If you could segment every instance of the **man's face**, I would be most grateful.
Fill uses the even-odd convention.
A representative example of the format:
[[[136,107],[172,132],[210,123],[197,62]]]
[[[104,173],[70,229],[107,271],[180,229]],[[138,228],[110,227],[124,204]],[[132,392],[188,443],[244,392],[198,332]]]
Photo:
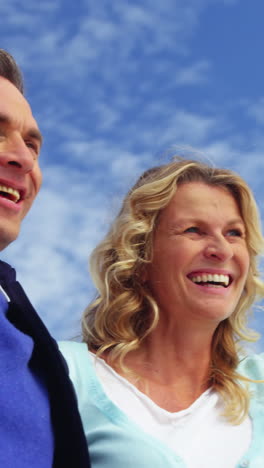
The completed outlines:
[[[16,239],[20,229],[21,222],[29,210],[38,192],[41,185],[42,178],[38,160],[41,144],[41,136],[36,122],[32,115],[31,109],[28,103],[16,87],[6,79],[0,76],[0,250],[4,249],[9,243]]]

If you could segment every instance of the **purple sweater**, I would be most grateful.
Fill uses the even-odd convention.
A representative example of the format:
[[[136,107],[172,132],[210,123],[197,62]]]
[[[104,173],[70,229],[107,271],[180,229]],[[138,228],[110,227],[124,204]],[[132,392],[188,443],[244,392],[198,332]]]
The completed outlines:
[[[5,316],[9,305],[0,290],[0,466],[7,468],[27,468],[32,467],[45,468],[52,467],[53,453],[54,447],[48,397],[41,379],[31,361],[34,345],[32,339],[14,327]]]

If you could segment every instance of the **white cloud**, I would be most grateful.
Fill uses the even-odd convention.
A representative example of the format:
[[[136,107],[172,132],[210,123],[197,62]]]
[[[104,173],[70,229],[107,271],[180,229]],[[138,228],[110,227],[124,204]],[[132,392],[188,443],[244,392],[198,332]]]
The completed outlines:
[[[133,65],[138,60],[135,54],[135,47],[145,55],[152,54],[165,53],[169,50],[183,54],[189,53],[188,41],[194,35],[202,9],[206,7],[210,2],[177,2],[170,0],[165,0],[161,2],[145,0],[143,4],[133,4],[127,1],[112,4],[110,10],[108,1],[84,5],[80,15],[76,14],[73,27],[72,18],[67,18],[63,0],[53,3],[48,3],[46,7],[35,8],[35,4],[31,1],[26,9],[15,8],[11,0],[9,7],[5,9],[5,25],[10,28],[9,46],[19,57],[25,69],[31,69],[33,60],[34,65],[44,69],[48,63],[51,67],[51,74],[57,78],[63,79],[61,72],[71,67],[71,72],[74,76],[77,72],[83,74],[88,73],[100,66],[113,60],[113,72],[121,67]],[[35,35],[33,43],[29,32]],[[58,23],[58,18],[63,19]],[[6,29],[6,37],[9,37]]]
[[[66,169],[62,170],[52,168],[54,182],[50,177],[49,183],[44,187],[29,216],[24,223],[19,240],[15,242],[3,253],[2,258],[16,265],[19,278],[28,292],[32,301],[52,329],[57,331],[57,337],[69,336],[70,330],[76,333],[78,321],[82,311],[91,298],[92,288],[88,275],[88,257],[91,250],[96,244],[104,231],[109,220],[108,209],[109,204],[106,196],[94,191],[94,187],[85,183],[85,178]]]
[[[210,63],[206,60],[201,60],[194,63],[189,66],[180,68],[178,72],[176,72],[175,78],[178,85],[190,85],[203,83],[207,82],[209,78],[208,73],[210,70]]]
[[[257,123],[261,125],[263,125],[264,123],[264,97],[261,97],[257,102],[253,102],[248,104],[248,113],[250,117],[254,118]]]
[[[160,108],[160,120],[156,124],[149,128],[148,133],[145,131],[142,137],[144,138],[146,144],[146,139],[153,139],[153,132],[156,134],[159,145],[165,149],[171,146],[171,145],[199,147],[212,133],[218,126],[221,120],[220,118],[189,112],[183,109],[173,110],[171,107],[166,113],[166,106]],[[151,112],[151,108],[147,111]]]

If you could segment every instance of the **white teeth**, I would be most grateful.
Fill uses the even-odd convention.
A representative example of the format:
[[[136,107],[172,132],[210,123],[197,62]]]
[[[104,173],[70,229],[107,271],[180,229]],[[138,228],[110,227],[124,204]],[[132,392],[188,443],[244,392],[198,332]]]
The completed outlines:
[[[0,185],[0,192],[2,192],[10,194],[13,202],[16,203],[19,201],[20,197],[20,195],[18,191],[17,190],[10,187],[4,186],[5,185]]]
[[[228,275],[218,274],[207,274],[203,273],[203,274],[195,276],[192,276],[190,279],[195,283],[206,283],[210,282],[217,283],[221,283],[228,287],[230,280],[230,279]]]
[[[221,275],[223,274],[219,275],[220,278],[220,282],[225,284],[227,286],[229,283],[229,277],[226,275]]]

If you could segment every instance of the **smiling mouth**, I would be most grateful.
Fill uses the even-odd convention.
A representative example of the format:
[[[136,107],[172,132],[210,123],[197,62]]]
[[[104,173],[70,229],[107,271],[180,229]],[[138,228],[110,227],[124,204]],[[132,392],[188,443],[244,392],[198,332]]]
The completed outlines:
[[[232,279],[230,275],[216,274],[202,274],[198,275],[191,275],[187,277],[194,283],[202,286],[221,287],[227,288],[232,282]]]
[[[20,201],[21,196],[18,190],[12,188],[4,185],[0,185],[0,197],[5,198],[15,203],[18,203],[19,199]]]

